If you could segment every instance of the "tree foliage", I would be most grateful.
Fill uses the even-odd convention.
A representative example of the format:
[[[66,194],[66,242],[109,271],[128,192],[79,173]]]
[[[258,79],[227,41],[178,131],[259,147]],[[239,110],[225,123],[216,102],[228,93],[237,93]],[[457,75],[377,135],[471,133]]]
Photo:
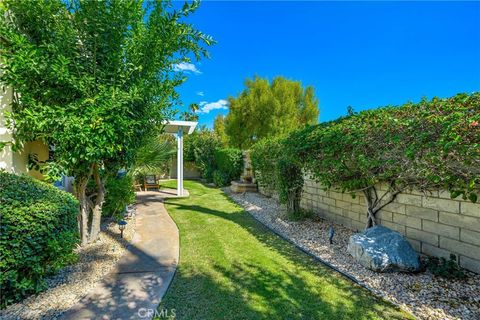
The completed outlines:
[[[55,164],[63,169],[64,173],[75,177],[75,193],[80,202],[80,217],[82,243],[86,243],[88,234],[87,228],[89,211],[94,210],[90,238],[95,241],[99,228],[101,207],[104,199],[104,182],[109,172],[114,172],[131,161],[139,144],[145,137],[154,135],[159,129],[177,95],[174,88],[184,81],[183,76],[172,71],[175,63],[189,61],[190,54],[197,58],[207,55],[205,47],[213,41],[184,21],[198,6],[197,2],[186,4],[179,10],[174,10],[168,1],[119,0],[109,1],[58,0],[48,1],[4,0],[0,9],[3,18],[0,23],[2,66],[1,82],[14,88],[15,94],[9,125],[14,129],[16,142],[40,139],[55,147]],[[85,194],[86,185],[92,176],[98,187],[97,194],[93,204]]]
[[[120,220],[124,217],[125,207],[135,202],[135,192],[133,183],[134,183],[132,176],[128,175],[120,176],[122,175],[112,176],[114,175],[108,177],[105,185],[106,191],[105,202],[102,208],[102,215],[104,216],[113,217]]]
[[[282,201],[286,203],[293,212],[295,204],[300,200],[304,174],[309,175],[327,189],[333,189],[350,193],[353,197],[357,193],[363,193],[367,203],[367,228],[376,224],[376,214],[384,207],[393,201],[397,195],[406,190],[414,189],[426,192],[434,190],[449,190],[452,197],[461,196],[476,203],[480,190],[480,93],[460,94],[447,99],[435,98],[429,101],[425,99],[418,103],[410,103],[397,107],[388,107],[364,111],[357,113],[352,112],[346,117],[293,132],[284,139],[271,139],[261,140],[252,147],[252,161],[259,186],[278,193]],[[387,184],[388,190],[380,195],[376,187],[379,183]]]
[[[189,110],[185,111],[183,111],[180,115],[180,119],[184,121],[198,121],[199,117],[197,113],[198,109],[199,109],[199,105],[195,103],[193,103],[189,105]]]
[[[128,174],[133,177],[139,175],[143,175],[161,172],[166,170],[170,161],[176,153],[175,139],[170,135],[162,135],[155,138],[148,138],[144,144],[139,147],[132,163],[128,171]]]
[[[234,148],[220,148],[215,151],[215,163],[216,169],[214,172],[214,183],[218,186],[225,186],[230,185],[231,181],[239,179],[242,173],[243,169],[243,158],[242,151],[238,149]]]
[[[213,127],[214,132],[224,145],[228,145],[228,137],[225,131],[225,116],[221,114],[220,114],[215,117]]]
[[[252,79],[247,79],[245,83],[246,88],[237,98],[229,97],[229,112],[225,120],[225,131],[228,136],[230,145],[244,149],[249,147],[254,143],[266,137],[272,137],[285,134],[306,125],[317,123],[319,114],[318,105],[318,100],[315,96],[313,87],[303,88],[300,82],[278,77],[274,78],[271,83],[266,79],[256,77]]]

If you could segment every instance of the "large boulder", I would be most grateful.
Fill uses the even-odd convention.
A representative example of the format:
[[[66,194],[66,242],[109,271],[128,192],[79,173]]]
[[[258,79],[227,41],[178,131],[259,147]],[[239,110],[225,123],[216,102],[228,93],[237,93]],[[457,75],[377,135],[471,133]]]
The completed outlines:
[[[375,226],[360,233],[355,234],[350,237],[347,251],[362,265],[374,271],[381,272],[393,271],[412,272],[420,271],[421,267],[419,257],[410,244],[401,234],[397,232],[382,226]]]

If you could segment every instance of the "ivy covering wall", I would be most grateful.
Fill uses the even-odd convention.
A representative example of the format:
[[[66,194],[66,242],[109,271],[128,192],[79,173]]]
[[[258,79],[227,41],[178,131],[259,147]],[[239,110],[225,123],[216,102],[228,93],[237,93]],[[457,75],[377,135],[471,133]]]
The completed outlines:
[[[350,114],[349,116],[294,132],[283,139],[261,141],[252,147],[252,161],[258,183],[268,186],[277,191],[284,202],[296,202],[301,195],[301,191],[292,192],[302,174],[306,174],[326,188],[348,193],[354,197],[361,192],[367,198],[367,228],[376,224],[375,218],[377,213],[403,191],[414,189],[422,191],[443,189],[449,191],[453,197],[461,196],[475,203],[480,193],[480,92],[472,94],[460,94],[447,99],[436,98],[415,103],[408,103],[401,106],[392,106]],[[374,187],[379,183],[386,183],[389,189],[381,193]]]

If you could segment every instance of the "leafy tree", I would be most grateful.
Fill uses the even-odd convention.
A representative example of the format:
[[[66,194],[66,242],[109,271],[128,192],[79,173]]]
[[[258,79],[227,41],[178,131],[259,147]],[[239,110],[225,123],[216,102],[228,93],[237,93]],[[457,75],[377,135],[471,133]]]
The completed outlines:
[[[199,118],[197,114],[192,113],[188,111],[185,111],[180,114],[180,120],[187,121],[198,121]]]
[[[188,108],[190,109],[187,111],[183,111],[180,115],[180,120],[189,121],[198,121],[198,114],[195,112],[197,112],[199,108],[198,104],[194,103],[192,103]]]
[[[199,109],[200,108],[198,104],[196,103],[191,103],[189,106],[189,108],[192,113],[196,113]]]
[[[184,81],[184,77],[173,70],[173,64],[188,61],[191,54],[198,59],[207,54],[205,47],[213,41],[184,20],[198,8],[198,2],[187,3],[179,10],[174,10],[169,1],[120,0],[104,1],[73,0],[69,1],[55,0],[49,1],[5,0],[0,8],[0,14],[4,17],[0,21],[0,49],[2,54],[1,81],[16,90],[9,122],[15,134],[15,144],[30,140],[40,139],[55,147],[54,163],[62,168],[64,173],[75,177],[75,194],[79,202],[79,224],[82,244],[96,239],[99,231],[102,206],[105,194],[104,184],[107,176],[122,167],[127,167],[134,157],[137,148],[146,137],[155,136],[177,95],[174,88]],[[86,196],[87,183],[92,177],[97,186],[96,195]],[[87,228],[89,211],[93,211],[90,232]]]
[[[128,173],[131,176],[143,175],[151,173],[155,173],[166,169],[168,163],[176,153],[176,145],[173,136],[168,136],[162,135],[155,139],[148,139],[146,143],[138,149]]]
[[[195,103],[191,103],[189,107],[189,111],[185,111],[181,113],[180,118],[181,120],[188,121],[198,121],[199,117],[196,113],[198,111],[199,107],[199,105]]]
[[[241,148],[247,148],[262,138],[282,135],[304,126],[317,123],[319,114],[318,105],[318,100],[315,96],[313,87],[303,88],[300,82],[286,79],[282,77],[275,77],[271,83],[266,79],[256,77],[252,80],[248,78],[245,83],[246,88],[237,98],[229,97],[229,112],[225,120],[225,131],[228,136],[230,145]]]
[[[228,145],[228,136],[226,135],[225,128],[225,116],[219,114],[214,120],[213,128],[214,132],[224,145]]]

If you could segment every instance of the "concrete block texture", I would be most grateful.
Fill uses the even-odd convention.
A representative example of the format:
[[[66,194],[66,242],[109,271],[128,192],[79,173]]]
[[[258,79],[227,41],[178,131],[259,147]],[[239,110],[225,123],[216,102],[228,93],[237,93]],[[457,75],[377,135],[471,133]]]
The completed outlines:
[[[465,202],[461,202],[460,204],[461,212],[462,214],[476,217],[480,218],[480,203]]]
[[[478,260],[480,260],[480,247],[474,245],[443,237],[440,237],[440,248],[442,248],[450,251],[455,253],[455,252],[467,257]]]
[[[480,272],[480,203],[472,203],[461,198],[451,199],[448,191],[423,192],[415,190],[410,190],[398,195],[393,203],[389,204],[377,213],[377,223],[403,234],[417,251],[427,255],[448,258],[451,253],[459,255],[461,266],[473,271]],[[328,220],[338,223],[355,230],[364,230],[367,219],[365,198],[360,191],[353,199],[349,193],[343,193],[336,190],[325,191],[321,185],[307,178],[305,183],[306,187],[302,199],[302,207],[314,210],[320,216]],[[387,184],[376,186],[380,196],[387,190]]]
[[[436,234],[428,232],[409,227],[406,227],[406,236],[409,238],[413,239],[436,246],[438,246],[439,236]]]
[[[454,214],[446,212],[440,212],[439,215],[439,221],[444,224],[461,227],[470,230],[475,231],[479,231],[480,229],[480,218],[476,218],[474,217],[457,214]]]
[[[427,220],[423,220],[423,230],[428,232],[433,233],[444,236],[450,238],[459,240],[460,238],[460,229],[459,227],[447,225]]]
[[[413,216],[418,218],[425,219],[433,221],[438,221],[438,211],[433,209],[426,208],[408,205],[406,205],[406,214],[410,216]]]
[[[460,232],[460,239],[462,242],[466,242],[475,245],[480,246],[480,232],[473,231],[465,229],[461,229]]]

